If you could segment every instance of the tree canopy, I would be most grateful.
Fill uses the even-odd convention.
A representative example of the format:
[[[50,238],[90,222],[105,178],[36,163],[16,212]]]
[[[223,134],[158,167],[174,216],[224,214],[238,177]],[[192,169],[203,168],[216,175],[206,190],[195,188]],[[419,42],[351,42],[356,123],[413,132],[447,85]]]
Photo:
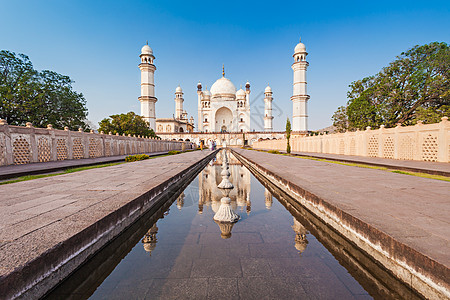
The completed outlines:
[[[106,133],[110,133],[114,134],[118,133],[120,135],[124,134],[127,135],[129,134],[138,136],[138,135],[146,137],[157,137],[153,130],[149,128],[149,123],[144,120],[141,116],[137,115],[133,112],[129,112],[126,114],[120,114],[112,115],[108,118],[106,118],[99,122],[99,127],[98,132],[102,131]]]
[[[375,129],[382,125],[392,127],[399,123],[410,126],[420,120],[426,123],[439,122],[440,118],[450,114],[450,46],[443,42],[434,42],[420,46],[416,46],[400,55],[386,67],[381,70],[378,74],[350,83],[350,90],[347,94],[348,100],[347,105],[339,108],[332,117],[334,126],[341,132],[346,130],[365,129],[368,125]]]
[[[45,127],[49,124],[52,124],[54,128],[63,129],[66,125],[71,130],[76,130],[81,127],[85,130],[90,128],[85,122],[87,115],[86,101],[83,95],[73,90],[72,86],[73,82],[68,76],[62,75],[52,71],[44,70],[40,72],[34,69],[30,60],[25,54],[17,54],[3,49],[0,53],[0,118],[5,119],[10,125],[24,125],[29,121],[36,127]]]

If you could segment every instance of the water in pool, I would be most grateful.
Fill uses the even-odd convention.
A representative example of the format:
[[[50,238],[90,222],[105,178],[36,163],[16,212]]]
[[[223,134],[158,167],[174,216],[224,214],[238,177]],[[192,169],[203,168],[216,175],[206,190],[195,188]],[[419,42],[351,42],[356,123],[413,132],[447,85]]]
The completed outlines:
[[[329,236],[336,233],[325,233],[307,219],[307,212],[294,207],[282,196],[275,196],[262,184],[228,151],[230,179],[234,187],[229,193],[231,207],[241,218],[235,224],[215,222],[213,218],[220,206],[224,193],[218,187],[221,179],[223,150],[182,192],[176,195],[157,211],[145,216],[50,294],[47,298],[134,299],[361,299],[400,297],[406,295],[388,291],[389,287],[372,278],[377,276],[352,262],[350,251],[343,246],[330,245]],[[393,284],[394,290],[399,288]]]

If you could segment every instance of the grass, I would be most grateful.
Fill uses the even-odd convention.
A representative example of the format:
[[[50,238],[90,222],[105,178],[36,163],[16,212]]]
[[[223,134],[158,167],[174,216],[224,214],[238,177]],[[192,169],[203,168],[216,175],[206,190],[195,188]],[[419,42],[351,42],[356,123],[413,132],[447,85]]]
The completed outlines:
[[[330,160],[324,159],[308,156],[304,156],[292,155],[285,153],[275,153],[287,156],[293,156],[298,157],[303,159],[307,159],[324,162],[338,164],[342,165],[349,166],[364,168],[380,170],[389,172],[419,177],[425,178],[445,181],[450,182],[450,177],[439,175],[435,175],[426,173],[407,171],[398,170],[394,169],[390,169],[386,167],[376,166],[364,164],[356,163],[352,163]],[[252,149],[261,152],[265,152],[274,153],[273,150],[267,151],[256,149]]]

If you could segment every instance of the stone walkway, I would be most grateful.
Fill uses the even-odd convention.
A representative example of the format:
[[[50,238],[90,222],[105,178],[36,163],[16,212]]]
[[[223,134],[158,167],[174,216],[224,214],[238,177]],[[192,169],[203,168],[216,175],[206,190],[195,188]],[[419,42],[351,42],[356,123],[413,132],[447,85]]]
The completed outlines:
[[[319,153],[297,152],[293,152],[293,154],[301,156],[308,156],[326,159],[331,160],[341,161],[353,163],[360,163],[369,165],[386,167],[390,169],[407,170],[416,172],[420,172],[439,175],[446,176],[450,176],[450,163],[436,162],[415,161],[409,160],[399,160],[383,158],[368,157],[347,155],[329,154]]]
[[[80,167],[101,164],[109,163],[118,162],[124,161],[127,155],[121,155],[119,156],[114,156],[94,158],[79,159],[58,161],[45,162],[39,163],[33,163],[20,165],[16,165],[0,166],[0,180],[12,178],[27,175],[48,173],[71,168]],[[161,152],[146,153],[147,155],[152,156],[156,156],[166,154],[169,152],[167,151]]]
[[[96,169],[92,169],[79,172],[0,186],[0,295],[8,297],[13,292],[20,292],[20,287],[25,287],[32,276],[37,277],[62,262],[58,256],[68,259],[90,245],[82,245],[96,234],[101,240],[104,231],[111,230],[130,215],[142,209],[142,203],[148,202],[161,190],[165,190],[174,178],[189,170],[213,152],[207,151],[195,151],[187,153]]]
[[[240,149],[233,149],[239,154],[268,172],[284,180],[283,184],[293,189],[297,187],[305,193],[315,199],[313,204],[334,207],[360,221],[368,227],[381,232],[398,243],[416,251],[435,262],[430,268],[436,274],[432,275],[442,281],[448,290],[449,286],[450,269],[450,183],[443,181],[393,173],[379,170],[355,167],[299,158]],[[407,251],[402,248],[386,250],[395,252],[393,256],[402,255],[401,251]],[[420,262],[420,255],[413,258]],[[380,239],[379,244],[383,245],[384,241]]]
[[[419,172],[438,175],[446,176],[450,177],[450,163],[405,160],[401,160],[382,158],[347,155],[331,154],[308,152],[291,152],[291,154],[322,159],[332,160],[353,163],[365,164],[370,165],[384,167],[391,169]],[[284,150],[279,152],[285,152]]]

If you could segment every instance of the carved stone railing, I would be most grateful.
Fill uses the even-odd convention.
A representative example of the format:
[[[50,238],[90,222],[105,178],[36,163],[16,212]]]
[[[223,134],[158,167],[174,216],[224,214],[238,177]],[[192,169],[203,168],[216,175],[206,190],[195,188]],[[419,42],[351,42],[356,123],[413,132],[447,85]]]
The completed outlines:
[[[425,124],[419,123],[413,126],[399,126],[392,128],[384,128],[384,126],[376,130],[371,130],[369,126],[365,131],[360,131],[312,136],[292,136],[290,142],[292,152],[308,152],[375,157],[408,160],[443,162],[450,162],[450,123],[447,117],[443,117],[441,123]],[[267,140],[256,142],[251,147],[259,149],[286,150],[286,139],[280,140]]]
[[[32,127],[31,123],[27,123],[27,127],[7,125],[4,120],[0,120],[0,166],[16,164],[22,164],[53,161],[102,157],[143,153],[161,152],[173,150],[182,150],[194,148],[190,142],[170,141],[137,136],[114,135],[108,134],[78,131],[60,130],[53,129],[51,125],[46,128],[38,128]]]

